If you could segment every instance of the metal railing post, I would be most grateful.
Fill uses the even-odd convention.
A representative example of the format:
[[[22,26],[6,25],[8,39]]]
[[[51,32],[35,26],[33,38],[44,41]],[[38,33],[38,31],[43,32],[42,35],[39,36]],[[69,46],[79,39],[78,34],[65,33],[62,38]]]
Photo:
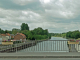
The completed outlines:
[[[1,51],[4,51],[4,52],[7,51],[7,52],[15,52],[16,53],[18,52],[18,50],[22,50],[27,52],[43,52],[43,51],[47,51],[47,52],[57,52],[58,51],[58,52],[64,52],[65,51],[65,52],[68,52],[69,51],[69,52],[76,52],[76,51],[79,51],[80,49],[79,49],[79,45],[78,44],[69,44],[69,43],[67,43],[68,40],[48,40],[48,41],[41,41],[39,40],[37,41],[36,39],[35,41],[29,41],[25,43],[18,43],[18,44],[13,44],[13,45],[3,45],[3,46],[2,45],[0,49]],[[35,44],[37,44],[35,45]],[[19,45],[18,45],[19,44]],[[69,44],[69,45],[68,44]],[[68,45],[68,46],[67,45]]]
[[[17,43],[16,45],[16,54],[17,52]]]

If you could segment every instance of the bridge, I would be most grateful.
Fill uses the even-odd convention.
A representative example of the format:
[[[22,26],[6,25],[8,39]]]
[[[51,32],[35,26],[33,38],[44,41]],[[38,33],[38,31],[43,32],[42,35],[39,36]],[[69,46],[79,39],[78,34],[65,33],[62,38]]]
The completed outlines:
[[[0,52],[0,58],[80,58],[80,52],[79,54],[80,48],[79,44],[68,44],[68,40],[47,40],[43,41],[39,40],[41,41],[33,41],[22,43],[10,45],[2,46],[0,46],[0,50],[1,54]]]
[[[0,47],[0,51],[1,53],[4,52],[2,53],[7,52],[7,53],[10,52],[8,53],[13,52],[79,52],[80,50],[79,44],[68,44],[68,40],[45,40],[43,41],[39,40],[37,41],[26,41],[25,43],[21,43],[10,45],[1,45]]]

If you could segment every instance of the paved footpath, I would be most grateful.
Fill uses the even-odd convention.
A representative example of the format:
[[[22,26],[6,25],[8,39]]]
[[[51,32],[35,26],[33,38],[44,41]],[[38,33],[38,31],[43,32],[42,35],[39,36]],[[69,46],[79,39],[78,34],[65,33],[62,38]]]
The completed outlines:
[[[80,60],[80,58],[0,58],[0,60]]]
[[[56,52],[26,52],[24,53],[0,53],[0,58],[80,58],[80,53],[76,52],[58,52],[60,53]]]

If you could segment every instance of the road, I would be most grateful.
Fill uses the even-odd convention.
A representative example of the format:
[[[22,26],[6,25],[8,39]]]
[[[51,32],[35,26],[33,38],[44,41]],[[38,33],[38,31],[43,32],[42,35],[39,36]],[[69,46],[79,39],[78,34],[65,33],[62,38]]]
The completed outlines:
[[[80,58],[1,58],[0,60],[80,60]]]

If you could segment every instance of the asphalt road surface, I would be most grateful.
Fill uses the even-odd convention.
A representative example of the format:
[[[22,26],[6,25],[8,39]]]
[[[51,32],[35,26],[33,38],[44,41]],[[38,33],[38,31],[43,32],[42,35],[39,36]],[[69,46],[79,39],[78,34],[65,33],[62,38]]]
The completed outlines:
[[[0,58],[0,60],[80,60],[80,58]]]

